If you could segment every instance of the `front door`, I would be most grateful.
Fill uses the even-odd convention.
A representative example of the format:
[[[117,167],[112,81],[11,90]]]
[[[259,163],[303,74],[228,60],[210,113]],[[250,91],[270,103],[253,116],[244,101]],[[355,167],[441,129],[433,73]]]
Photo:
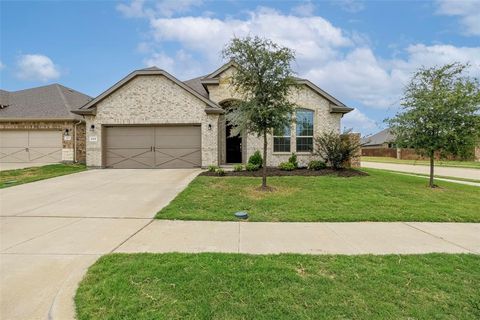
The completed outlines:
[[[242,139],[240,135],[232,136],[230,136],[232,130],[232,126],[228,124],[226,126],[226,162],[229,163],[242,163]]]

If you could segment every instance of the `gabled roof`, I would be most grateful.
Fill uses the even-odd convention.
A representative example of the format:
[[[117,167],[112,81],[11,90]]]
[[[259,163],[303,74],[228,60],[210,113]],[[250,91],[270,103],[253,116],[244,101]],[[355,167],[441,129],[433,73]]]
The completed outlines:
[[[59,84],[49,85],[11,92],[0,90],[0,104],[3,106],[0,109],[0,120],[9,120],[32,119],[59,120],[82,119],[71,111],[80,107],[91,100],[92,98],[84,94]]]
[[[350,107],[349,107],[310,81],[309,80],[295,77],[296,82],[301,85],[305,85],[323,97],[331,103],[330,108],[330,112],[335,113],[347,113],[355,109]],[[204,87],[204,88],[208,85],[212,85],[219,84],[219,75],[231,67],[237,67],[238,65],[235,61],[231,60],[210,74],[202,78],[196,78],[188,81],[192,81],[194,80],[201,83]],[[205,88],[205,92],[208,97],[208,92]]]
[[[160,75],[164,76],[205,103],[206,107],[205,111],[208,113],[223,113],[224,111],[221,107],[198,92],[188,85],[182,82],[167,72],[163,70],[156,67],[148,67],[150,68],[141,69],[134,71],[92,100],[74,112],[78,114],[96,114],[96,105],[101,101],[117,90],[137,76],[145,76]]]
[[[386,143],[394,141],[395,139],[394,135],[391,132],[389,128],[387,128],[371,136],[363,138],[362,140],[362,144],[366,146],[379,145],[383,145],[381,144]]]
[[[196,78],[195,78],[185,81],[184,82],[184,83],[197,92],[204,97],[208,99],[209,97],[208,93],[204,86],[203,86],[201,81],[204,77],[205,76],[201,76]]]

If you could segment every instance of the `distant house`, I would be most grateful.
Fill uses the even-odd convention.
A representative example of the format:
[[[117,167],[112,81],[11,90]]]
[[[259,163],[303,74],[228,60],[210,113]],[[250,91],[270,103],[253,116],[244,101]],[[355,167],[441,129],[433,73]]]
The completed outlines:
[[[389,128],[387,128],[373,135],[361,139],[362,146],[361,155],[371,157],[388,157],[407,160],[414,160],[425,159],[414,151],[416,150],[405,148],[397,148],[395,141],[395,137]],[[476,161],[480,161],[480,146],[477,146],[472,153],[472,158]],[[452,159],[456,159],[453,156]]]
[[[394,136],[391,132],[389,128],[387,128],[371,136],[365,137],[363,138],[361,142],[362,144],[362,148],[368,149],[377,148],[395,148],[395,144],[394,142],[395,138]]]

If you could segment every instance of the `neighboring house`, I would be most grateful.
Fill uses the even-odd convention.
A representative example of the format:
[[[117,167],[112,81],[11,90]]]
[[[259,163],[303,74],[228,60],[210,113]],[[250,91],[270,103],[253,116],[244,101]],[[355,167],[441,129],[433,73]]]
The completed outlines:
[[[86,161],[88,166],[95,167],[122,168],[178,168],[201,167],[231,163],[245,163],[256,150],[262,150],[262,140],[254,135],[244,133],[236,137],[230,137],[231,126],[225,121],[225,109],[238,97],[229,83],[229,77],[235,69],[234,63],[230,62],[208,75],[183,82],[166,72],[155,67],[134,71],[107,90],[74,112],[85,117],[86,123]],[[297,122],[276,137],[269,136],[268,165],[272,166],[288,159],[292,152],[297,153],[300,164],[305,164],[312,158],[313,138],[321,132],[331,131],[340,132],[342,115],[353,110],[307,80],[298,79],[299,87],[293,90],[290,99],[299,106],[296,116]]]
[[[45,86],[12,92],[0,90],[0,163],[42,163],[71,162],[85,162],[85,122],[82,117],[71,112],[72,110],[77,109],[92,99],[86,95],[58,84],[53,84]]]
[[[384,148],[395,148],[395,144],[394,142],[395,138],[393,134],[391,132],[389,128],[387,128],[373,135],[366,137],[365,137],[361,140],[362,146],[363,149]]]
[[[387,128],[371,136],[365,137],[361,140],[362,147],[361,154],[362,156],[383,157],[389,157],[406,160],[415,160],[428,159],[416,153],[415,150],[407,148],[397,148],[395,142],[395,137],[389,128]],[[472,152],[471,160],[480,161],[480,146],[477,146]],[[448,159],[455,160],[455,157],[448,157]],[[439,153],[435,158],[441,159]]]

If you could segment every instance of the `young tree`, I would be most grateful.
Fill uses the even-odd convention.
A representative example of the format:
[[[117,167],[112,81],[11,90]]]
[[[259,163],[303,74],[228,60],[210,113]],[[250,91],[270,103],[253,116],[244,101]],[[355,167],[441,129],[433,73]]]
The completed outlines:
[[[405,89],[402,101],[402,110],[393,118],[388,120],[399,147],[405,147],[414,148],[417,153],[429,157],[430,161],[430,176],[429,187],[434,188],[434,161],[436,152],[442,156],[451,155],[464,157],[471,152],[479,140],[480,132],[480,88],[478,80],[467,76],[465,72],[468,66],[458,63],[453,63],[438,67],[427,68],[422,67],[415,74]]]
[[[236,63],[236,69],[231,78],[231,85],[242,98],[232,106],[227,114],[227,120],[234,126],[232,134],[238,134],[243,131],[255,134],[259,137],[263,137],[263,160],[262,189],[267,190],[267,135],[273,133],[274,130],[281,130],[292,123],[292,115],[296,106],[287,99],[290,91],[296,84],[291,67],[294,56],[293,50],[279,46],[271,41],[257,37],[241,38],[235,38],[225,47],[222,53],[224,58],[232,60]]]

